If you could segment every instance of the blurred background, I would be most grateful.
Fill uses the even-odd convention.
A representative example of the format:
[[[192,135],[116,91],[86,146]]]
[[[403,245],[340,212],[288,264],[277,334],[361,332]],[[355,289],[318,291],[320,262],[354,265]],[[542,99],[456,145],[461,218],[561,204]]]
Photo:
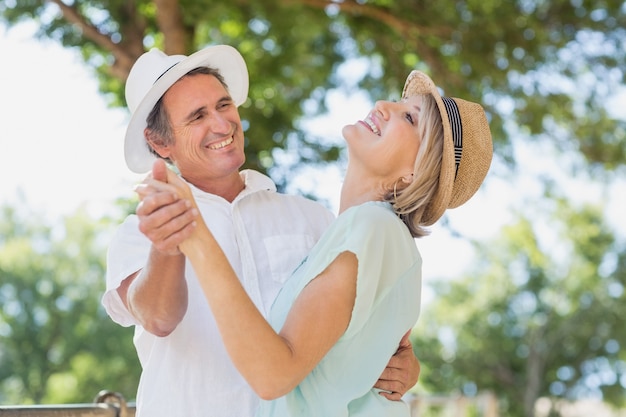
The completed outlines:
[[[271,175],[282,191],[315,198],[336,212],[345,156],[341,128],[366,116],[377,99],[399,99],[405,76],[415,68],[429,73],[444,93],[482,103],[489,117],[496,155],[485,184],[467,205],[449,212],[428,237],[416,241],[424,260],[424,295],[422,313],[411,337],[423,370],[411,398],[425,403],[432,399],[431,415],[479,415],[486,394],[501,416],[574,415],[590,403],[610,415],[623,415],[626,401],[626,245],[626,2],[611,0],[486,0],[452,1],[390,0],[106,0],[0,0],[0,144],[4,156],[0,165],[0,404],[57,404],[90,402],[100,389],[111,389],[133,399],[140,374],[130,331],[113,324],[100,306],[107,244],[117,225],[137,204],[132,188],[143,176],[131,173],[124,165],[122,143],[128,117],[122,89],[132,63],[145,51],[157,46],[170,54],[189,54],[209,44],[231,44],[244,55],[250,76],[249,99],[240,109],[247,140],[247,166]],[[465,414],[450,414],[450,403],[461,398],[475,405]]]

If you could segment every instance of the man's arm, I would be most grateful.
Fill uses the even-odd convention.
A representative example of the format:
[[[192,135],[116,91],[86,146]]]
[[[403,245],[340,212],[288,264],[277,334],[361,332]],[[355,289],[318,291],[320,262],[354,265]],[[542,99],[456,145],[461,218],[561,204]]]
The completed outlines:
[[[304,379],[344,333],[349,323],[356,296],[356,280],[358,264],[355,254],[348,252],[341,253],[314,279],[306,285],[291,308],[279,334],[274,330],[259,311],[246,292],[219,245],[201,217],[199,216],[192,235],[179,246],[192,263],[200,285],[211,309],[226,348],[233,363],[255,392],[263,399],[275,399],[288,393]],[[172,190],[178,193],[182,199],[194,201],[188,186],[173,173],[168,173],[168,182],[161,185],[163,191]],[[164,164],[159,160],[154,166]]]
[[[135,190],[143,197],[136,211],[139,221],[139,228],[152,242],[149,258],[144,268],[126,278],[116,290],[126,307],[147,331],[158,336],[166,336],[172,332],[185,315],[187,307],[187,286],[184,274],[185,270],[185,258],[178,249],[178,244],[188,237],[195,226],[194,219],[198,212],[186,201],[180,200],[172,194],[159,191],[150,186],[151,178],[159,179],[166,173],[157,170]]]
[[[161,254],[152,247],[149,260],[144,268],[126,278],[117,289],[118,294],[129,311],[148,332],[161,337],[169,335],[181,321],[187,309],[187,287],[184,275],[184,267],[185,259],[183,255],[168,256]]]
[[[387,366],[381,375],[374,387],[383,390],[382,395],[391,400],[400,400],[405,393],[417,383],[420,372],[420,364],[417,358],[414,354],[411,343],[409,338],[410,330],[403,336],[397,351],[391,358]]]

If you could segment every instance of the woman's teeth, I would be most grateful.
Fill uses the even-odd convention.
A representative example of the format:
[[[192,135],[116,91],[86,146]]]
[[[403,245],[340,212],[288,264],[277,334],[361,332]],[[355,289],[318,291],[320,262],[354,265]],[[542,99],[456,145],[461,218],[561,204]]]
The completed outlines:
[[[368,116],[364,121],[369,126],[373,133],[377,134],[375,135],[380,135],[380,131],[378,128]]]

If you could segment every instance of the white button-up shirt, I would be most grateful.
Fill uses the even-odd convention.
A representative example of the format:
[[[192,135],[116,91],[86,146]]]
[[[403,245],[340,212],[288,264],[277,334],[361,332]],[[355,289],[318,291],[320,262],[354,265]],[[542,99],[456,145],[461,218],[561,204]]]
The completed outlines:
[[[182,321],[170,335],[160,338],[145,331],[125,308],[116,290],[124,279],[145,266],[151,243],[138,229],[138,218],[131,214],[120,227],[109,248],[107,262],[106,291],[101,302],[112,319],[123,326],[136,325],[134,341],[143,370],[137,396],[137,417],[182,416],[253,416],[258,403],[258,398],[239,374],[228,357],[212,314],[191,265],[187,262],[186,273],[189,294],[187,311]],[[193,192],[202,216],[221,246],[251,299],[264,316],[268,314],[274,299],[284,282],[309,251],[333,219],[332,214],[319,204],[301,197],[279,194],[270,178],[253,171],[242,171],[246,187],[232,203],[192,187]]]

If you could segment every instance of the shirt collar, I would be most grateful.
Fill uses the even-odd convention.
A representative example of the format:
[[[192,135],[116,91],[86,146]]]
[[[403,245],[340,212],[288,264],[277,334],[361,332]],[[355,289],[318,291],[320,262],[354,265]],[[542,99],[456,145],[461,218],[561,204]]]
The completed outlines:
[[[234,203],[249,195],[262,191],[276,192],[276,187],[273,181],[269,177],[254,170],[247,169],[240,172],[240,175],[244,181],[245,187],[234,200],[233,203]],[[222,197],[202,191],[191,183],[187,182],[191,189],[195,199],[200,200],[206,199],[213,200],[224,200]]]

